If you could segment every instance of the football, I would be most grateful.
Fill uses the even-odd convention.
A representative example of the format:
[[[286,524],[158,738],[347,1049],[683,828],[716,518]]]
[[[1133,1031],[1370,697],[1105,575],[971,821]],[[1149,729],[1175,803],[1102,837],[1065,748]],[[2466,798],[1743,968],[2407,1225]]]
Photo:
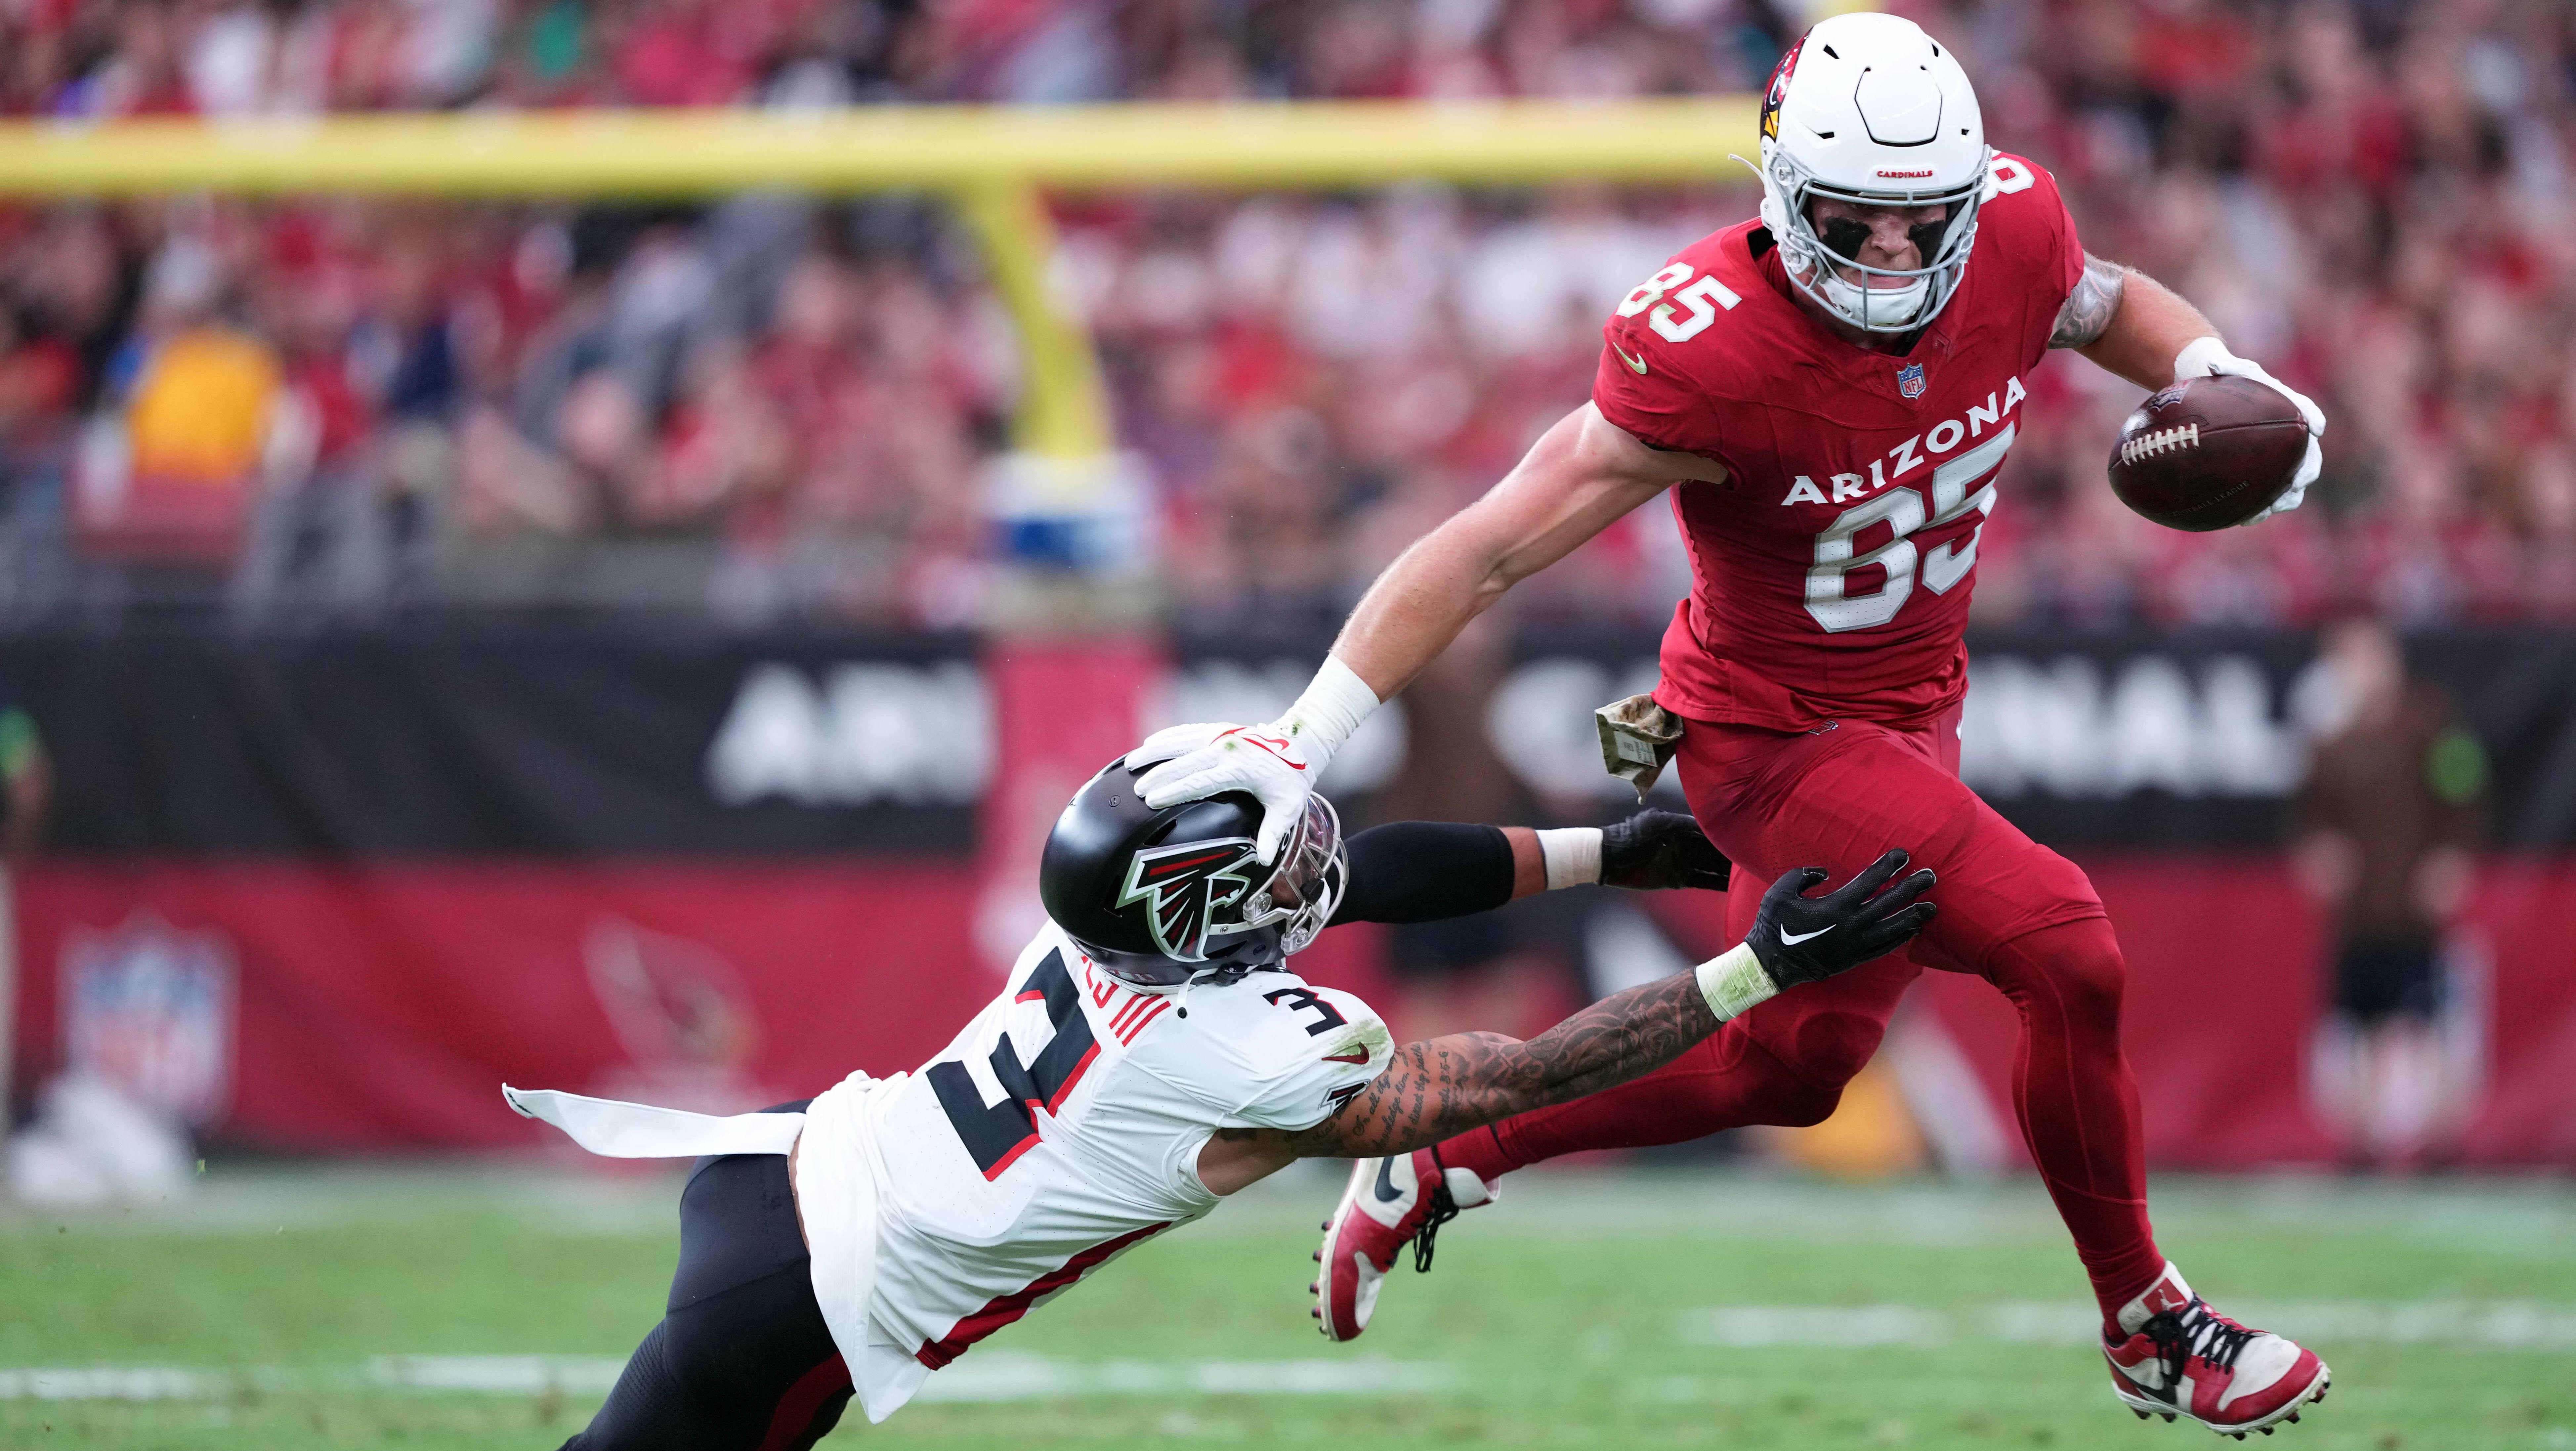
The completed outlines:
[[[2112,490],[2133,511],[2159,525],[2195,533],[2238,525],[2270,505],[2289,487],[2304,457],[2309,434],[2291,399],[2263,383],[2237,375],[2195,378],[2152,394],[2125,422],[2108,462]]]

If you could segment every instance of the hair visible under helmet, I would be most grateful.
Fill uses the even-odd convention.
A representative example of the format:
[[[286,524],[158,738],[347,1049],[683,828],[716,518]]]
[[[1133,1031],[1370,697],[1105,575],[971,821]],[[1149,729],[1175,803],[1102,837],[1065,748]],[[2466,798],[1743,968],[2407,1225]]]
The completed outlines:
[[[1791,282],[1837,317],[1873,333],[1907,333],[1930,323],[1954,295],[1969,258],[1991,160],[1974,91],[1954,56],[1911,21],[1880,13],[1852,13],[1819,22],[1781,58],[1765,95],[1761,119],[1762,220],[1779,246]],[[1945,218],[1914,229],[1921,267],[1908,270],[1869,266],[1827,244],[1808,215],[1809,202],[1819,196],[1870,206],[1944,206]]]

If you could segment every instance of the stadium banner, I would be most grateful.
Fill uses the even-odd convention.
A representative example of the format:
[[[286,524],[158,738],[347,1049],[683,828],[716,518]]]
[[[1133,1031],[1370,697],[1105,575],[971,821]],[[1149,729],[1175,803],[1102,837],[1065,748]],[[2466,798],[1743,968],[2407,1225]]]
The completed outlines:
[[[1058,646],[790,631],[746,634],[493,620],[296,632],[142,628],[0,640],[0,688],[38,720],[59,779],[49,853],[16,870],[17,1104],[66,1066],[112,1072],[222,1144],[284,1149],[499,1146],[534,1142],[489,1092],[502,1079],[719,1106],[809,1093],[849,1070],[918,1063],[981,1001],[1029,917],[1029,864],[1053,802],[1127,739],[1174,720],[1264,718],[1292,698],[1323,652],[1324,636],[1189,635]],[[2316,684],[2305,639],[2281,634],[1979,635],[1966,770],[1998,806],[2094,873],[2133,967],[2129,1031],[2158,1163],[2219,1168],[2330,1157],[2308,1063],[2322,1048],[2323,930],[2276,855]],[[2492,855],[2454,943],[2445,1050],[2477,1086],[2462,1151],[2479,1164],[2576,1164],[2564,1085],[2576,1079],[2576,993],[2561,939],[2576,893],[2576,643],[2540,634],[2461,632],[2413,641],[2418,668],[2456,694],[2494,764]],[[1325,782],[1360,824],[1379,806],[1440,814],[1406,786],[1411,730],[1476,731],[1537,816],[1605,818],[1630,808],[1599,767],[1589,710],[1653,680],[1652,633],[1526,629],[1495,651],[1474,690],[1393,703],[1337,759]],[[2007,1096],[2013,1022],[1982,983],[1936,976],[1891,1036],[1891,1058],[1943,1158],[2002,1167],[2017,1159]],[[1587,991],[1603,992],[1718,949],[1716,902],[1568,893],[1552,946]],[[1385,939],[1357,929],[1329,933],[1313,971],[1377,997]]]
[[[2117,932],[2128,968],[2122,1027],[2125,1050],[2141,1090],[2148,1159],[2157,1168],[2224,1171],[2339,1163],[2332,1089],[2319,1073],[2339,1027],[2330,1013],[2329,927],[2292,880],[2287,861],[2270,854],[2077,850],[2070,853],[2095,884]],[[2576,920],[2576,859],[2492,853],[2479,864],[2475,891],[2442,948],[2444,988],[2433,1026],[2441,1126],[2430,1136],[2450,1162],[2502,1169],[2576,1169],[2576,1114],[2568,1110],[2576,1069],[2576,974],[2569,973],[2564,924]],[[2026,1168],[2010,1094],[2019,1018],[2000,992],[1973,975],[1927,970],[1910,990],[1878,1057],[1898,1083],[1932,1161],[1956,1170],[1995,1172]],[[1628,963],[1594,964],[1596,990],[1678,969],[1727,946],[1722,896],[1688,891],[1637,896],[1581,888],[1613,914],[1634,903],[1652,916],[1665,944]]]
[[[54,758],[58,789],[48,848],[76,855],[284,856],[333,859],[423,855],[792,855],[876,850],[961,855],[973,850],[976,810],[989,784],[993,733],[978,642],[970,637],[662,628],[634,620],[586,624],[458,614],[419,624],[242,633],[214,624],[14,635],[0,640],[0,689],[27,707]]]
[[[815,1094],[858,1068],[881,1074],[917,1067],[945,1044],[1001,980],[977,965],[970,946],[978,880],[968,864],[875,857],[754,863],[501,861],[428,863],[43,861],[17,874],[23,979],[19,1094],[65,1069],[106,1075],[218,1146],[292,1152],[539,1147],[551,1141],[501,1103],[504,1081],[728,1113]],[[1372,928],[1339,930],[1309,955],[1329,976],[1371,983]]]
[[[37,861],[16,874],[21,980],[17,1098],[66,1068],[111,1076],[220,1147],[299,1152],[562,1147],[500,1104],[502,1081],[726,1112],[812,1094],[857,1068],[882,1073],[915,1066],[939,1050],[999,982],[974,950],[980,878],[969,863],[875,857],[758,862]],[[2225,1169],[2335,1161],[2310,1064],[2328,1032],[2323,927],[2275,859],[2079,851],[2118,926],[2131,971],[2124,1033],[2145,1101],[2148,1152],[2157,1166]],[[2576,1079],[2576,976],[2565,972],[2564,924],[2576,918],[2576,863],[2493,857],[2454,944],[2443,1031],[2462,1090],[2459,1159],[2476,1165],[2576,1167],[2576,1128],[2565,1086]],[[1927,972],[1882,1054],[1942,1162],[2003,1171],[2022,1162],[2008,1094],[2017,1021],[2001,996],[1977,978]],[[1723,899],[1693,892],[1641,898],[1590,887],[1563,895],[1585,915],[1593,990],[1683,966],[1722,947]],[[1302,973],[1394,1007],[1385,933],[1366,925],[1329,930],[1298,962]],[[1643,943],[1620,925],[1641,908],[1653,925]]]
[[[2281,631],[2103,631],[1982,629],[1969,632],[1971,685],[1962,726],[1962,775],[1985,799],[2035,838],[2052,846],[2133,849],[2267,848],[2280,845],[2310,737],[2337,707],[2307,634]],[[2411,669],[2452,696],[2485,748],[2491,770],[2489,840],[2498,847],[2576,849],[2576,634],[2529,630],[2453,630],[2412,635],[2405,645]],[[1657,636],[1641,631],[1523,629],[1489,715],[1493,745],[1519,777],[1551,800],[1593,795],[1616,804],[1628,788],[1602,773],[1590,708],[1654,684]]]
[[[59,803],[48,845],[69,854],[360,857],[476,854],[786,856],[881,851],[973,856],[983,829],[1040,815],[996,763],[1048,761],[1026,780],[1088,774],[1122,736],[1185,720],[1263,720],[1291,701],[1325,651],[1328,636],[1191,635],[1060,648],[985,645],[968,636],[874,636],[788,629],[747,633],[466,617],[419,625],[241,633],[215,626],[23,635],[0,640],[0,692],[26,705],[55,756]],[[2052,846],[2166,850],[2278,846],[2309,729],[2332,705],[2302,634],[1991,632],[1974,634],[1962,773],[1997,809]],[[2410,651],[2424,677],[2449,687],[2486,747],[2493,774],[2491,840],[2509,849],[2576,849],[2576,638],[2551,633],[2459,631],[2416,637]],[[1521,793],[1561,817],[1614,814],[1628,789],[1601,770],[1590,710],[1655,680],[1653,631],[1522,629],[1481,686],[1482,712],[1436,711],[1437,729],[1475,729]],[[1399,697],[1335,758],[1323,786],[1367,820],[1369,796],[1406,774],[1411,697]],[[1034,680],[1035,707],[1009,712],[996,705],[1013,679]]]

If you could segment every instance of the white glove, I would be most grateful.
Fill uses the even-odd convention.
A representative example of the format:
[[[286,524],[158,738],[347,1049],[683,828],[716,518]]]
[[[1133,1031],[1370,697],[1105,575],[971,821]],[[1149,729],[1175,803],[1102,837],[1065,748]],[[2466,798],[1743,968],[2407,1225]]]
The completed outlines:
[[[1206,746],[1219,736],[1239,727],[1231,723],[1218,722],[1175,725],[1156,731],[1123,758],[1122,765],[1130,771],[1138,771]]]
[[[2306,488],[2319,477],[2323,466],[2320,440],[2326,426],[2325,414],[2313,401],[2279,381],[2260,364],[2232,354],[2219,337],[2202,337],[2186,345],[2176,357],[2175,383],[2202,376],[2242,376],[2264,384],[2288,398],[2305,421],[2309,434],[2306,452],[2289,488],[2269,507],[2244,521],[2240,528],[2300,507]]]
[[[1330,759],[1380,701],[1366,683],[1338,659],[1329,656],[1305,692],[1277,721],[1250,727],[1183,725],[1157,732],[1126,759],[1130,768],[1177,749],[1138,782],[1147,806],[1161,808],[1230,791],[1249,793],[1261,803],[1264,812],[1256,841],[1256,858],[1265,863],[1275,860],[1280,845],[1301,817],[1306,799]]]

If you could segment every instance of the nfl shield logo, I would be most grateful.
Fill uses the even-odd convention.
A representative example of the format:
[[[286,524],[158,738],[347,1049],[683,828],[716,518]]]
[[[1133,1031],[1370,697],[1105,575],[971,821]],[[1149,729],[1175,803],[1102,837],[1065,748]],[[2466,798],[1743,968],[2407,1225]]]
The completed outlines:
[[[60,959],[63,1022],[69,1067],[105,1078],[145,1105],[197,1126],[223,1118],[229,1097],[234,1024],[235,966],[229,943],[217,931],[180,931],[146,907],[112,930],[74,928],[64,939]]]
[[[1920,363],[1908,363],[1899,369],[1898,378],[1900,391],[1906,399],[1919,398],[1926,390],[1925,371]]]

